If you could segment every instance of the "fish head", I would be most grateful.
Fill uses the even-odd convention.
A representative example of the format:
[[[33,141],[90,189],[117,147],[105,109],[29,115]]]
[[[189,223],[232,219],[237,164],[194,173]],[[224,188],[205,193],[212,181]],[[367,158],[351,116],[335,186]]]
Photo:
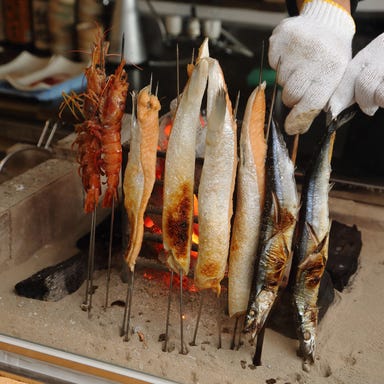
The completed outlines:
[[[303,331],[301,338],[300,336],[300,342],[301,352],[303,356],[304,361],[311,364],[314,362],[316,341],[316,337],[315,332],[307,329],[304,333]]]
[[[255,302],[251,306],[246,316],[244,330],[245,333],[250,333],[253,340],[260,332],[264,325],[269,314],[276,296],[273,292],[263,289],[256,297]]]
[[[244,333],[251,333],[251,336],[253,340],[255,338],[257,333],[256,324],[256,310],[251,308],[248,312],[245,318],[245,322],[243,330]]]

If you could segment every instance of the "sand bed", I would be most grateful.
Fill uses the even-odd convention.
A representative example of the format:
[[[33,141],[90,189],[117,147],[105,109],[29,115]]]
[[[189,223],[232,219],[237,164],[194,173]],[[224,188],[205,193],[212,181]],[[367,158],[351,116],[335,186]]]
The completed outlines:
[[[358,217],[345,224],[356,223],[362,232],[363,245],[359,268],[349,286],[341,293],[336,293],[336,299],[319,326],[317,358],[310,372],[303,371],[301,359],[295,354],[299,343],[267,328],[261,368],[252,366],[254,347],[246,340],[239,350],[230,350],[233,321],[222,315],[222,348],[217,350],[217,303],[213,295],[207,295],[197,338],[197,346],[188,346],[189,353],[185,355],[180,354],[177,290],[176,286],[173,295],[169,344],[171,352],[162,352],[162,344],[158,340],[160,334],[164,332],[168,290],[166,274],[158,272],[144,276],[149,270],[138,267],[136,275],[131,326],[134,332],[129,342],[123,342],[119,334],[123,316],[123,308],[114,305],[106,311],[102,310],[105,294],[105,271],[95,272],[95,283],[98,287],[93,298],[94,304],[91,319],[80,309],[85,287],[57,302],[44,302],[16,296],[13,292],[14,284],[42,268],[74,254],[72,250],[62,244],[46,247],[35,254],[26,263],[5,267],[0,274],[0,332],[9,335],[100,360],[116,365],[130,368],[181,383],[219,384],[226,383],[303,383],[372,384],[384,382],[382,363],[384,356],[384,338],[382,324],[384,313],[384,298],[381,285],[384,280],[384,242],[382,228],[373,219],[360,222]],[[199,292],[184,292],[185,315],[185,342],[192,340],[199,302]],[[110,291],[110,301],[125,300],[126,285],[122,284],[118,270],[113,270]],[[54,261],[51,256],[53,247],[61,249]],[[365,205],[360,205],[361,217],[366,218]],[[377,217],[383,217],[379,208]]]

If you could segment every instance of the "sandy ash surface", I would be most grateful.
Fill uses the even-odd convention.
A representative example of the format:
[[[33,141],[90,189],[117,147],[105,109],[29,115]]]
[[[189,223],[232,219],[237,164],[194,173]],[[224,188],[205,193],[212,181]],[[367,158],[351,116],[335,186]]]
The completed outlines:
[[[16,296],[13,291],[14,284],[40,269],[72,255],[72,250],[62,244],[45,247],[23,264],[5,266],[0,274],[0,332],[9,335],[147,373],[181,383],[207,384],[252,383],[285,384],[292,383],[378,384],[384,382],[384,371],[382,367],[384,356],[384,336],[383,332],[384,300],[382,289],[384,278],[384,245],[383,232],[367,227],[357,227],[362,231],[363,247],[358,271],[345,291],[336,295],[336,299],[319,326],[317,360],[309,372],[303,371],[301,360],[296,354],[298,342],[271,330],[266,331],[261,368],[252,366],[254,347],[243,337],[244,343],[239,350],[230,350],[233,321],[222,315],[222,348],[217,350],[217,302],[213,295],[207,294],[197,338],[197,346],[188,346],[188,354],[182,355],[180,351],[177,287],[174,287],[170,324],[170,352],[162,352],[162,343],[158,341],[165,328],[168,288],[164,275],[157,272],[150,279],[144,276],[144,269],[138,268],[136,274],[131,325],[134,331],[129,342],[124,342],[120,336],[120,328],[123,317],[123,308],[115,305],[104,311],[102,307],[105,299],[105,271],[96,271],[94,283],[98,287],[93,297],[94,305],[91,318],[80,307],[84,294],[84,285],[76,292],[57,302],[45,302]],[[185,317],[184,333],[187,344],[192,340],[199,303],[199,292],[184,292]],[[110,303],[116,300],[125,300],[126,285],[122,283],[118,271],[112,270],[110,290]],[[53,261],[51,254],[58,246],[61,250]],[[225,301],[225,288],[222,296]]]

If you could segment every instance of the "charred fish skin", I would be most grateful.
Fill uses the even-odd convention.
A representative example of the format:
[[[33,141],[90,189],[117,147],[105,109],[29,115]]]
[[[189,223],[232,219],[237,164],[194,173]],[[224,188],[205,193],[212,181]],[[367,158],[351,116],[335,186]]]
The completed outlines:
[[[181,269],[186,276],[189,271],[193,216],[193,197],[195,162],[196,130],[199,120],[202,99],[205,91],[208,74],[208,63],[201,59],[194,69],[183,93],[177,109],[168,145],[165,164],[164,185],[164,199],[162,223],[164,249],[168,252],[167,265],[178,274]]]
[[[315,356],[318,315],[317,301],[321,277],[324,272],[328,255],[328,246],[330,223],[328,202],[329,182],[331,171],[331,160],[335,135],[335,127],[331,126],[323,140],[308,172],[302,191],[302,203],[300,213],[298,237],[294,255],[295,275],[295,283],[293,293],[296,318],[298,325],[297,329],[301,352],[305,363],[313,363]]]
[[[291,261],[291,247],[296,224],[299,206],[296,184],[294,176],[294,166],[291,160],[282,134],[272,119],[267,154],[266,166],[267,178],[266,193],[258,251],[245,325],[244,332],[251,332],[253,339],[260,332],[270,312]]]
[[[317,247],[298,267],[296,279],[296,288],[294,292],[294,300],[296,308],[296,313],[298,324],[298,335],[300,343],[300,350],[305,363],[313,363],[315,358],[316,340],[318,317],[318,312],[317,301],[320,282],[325,269],[328,253],[329,234],[328,233],[321,243]]]

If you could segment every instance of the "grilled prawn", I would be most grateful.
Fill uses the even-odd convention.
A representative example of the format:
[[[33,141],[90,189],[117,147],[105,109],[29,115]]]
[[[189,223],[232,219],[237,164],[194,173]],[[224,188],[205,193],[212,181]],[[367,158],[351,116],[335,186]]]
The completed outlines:
[[[82,179],[82,183],[86,194],[84,206],[84,212],[92,212],[97,205],[101,194],[101,183],[100,179],[102,162],[101,159],[101,143],[102,129],[99,117],[99,108],[103,99],[103,94],[106,83],[106,76],[104,64],[108,45],[104,40],[102,31],[99,29],[91,54],[92,57],[90,66],[85,71],[85,76],[87,80],[87,87],[85,93],[80,95],[73,94],[69,95],[63,95],[64,101],[61,108],[61,113],[65,106],[69,107],[74,115],[77,117],[76,108],[80,113],[83,121],[75,126],[77,137],[72,145],[77,148],[77,160],[79,164],[79,173]]]
[[[294,173],[294,167],[289,156],[283,137],[272,119],[267,152],[266,167],[266,192],[261,231],[256,261],[244,332],[251,332],[253,338],[257,335],[263,326],[276,298],[286,272],[291,260],[291,247],[299,206]]]
[[[107,178],[107,187],[104,198],[102,203],[102,207],[111,207],[113,199],[117,200],[117,189],[119,182],[119,177],[122,159],[121,132],[121,123],[125,108],[128,89],[127,75],[124,69],[125,62],[122,60],[115,73],[109,76],[103,95],[100,107],[100,121],[102,128],[101,140],[102,148],[102,167]]]

